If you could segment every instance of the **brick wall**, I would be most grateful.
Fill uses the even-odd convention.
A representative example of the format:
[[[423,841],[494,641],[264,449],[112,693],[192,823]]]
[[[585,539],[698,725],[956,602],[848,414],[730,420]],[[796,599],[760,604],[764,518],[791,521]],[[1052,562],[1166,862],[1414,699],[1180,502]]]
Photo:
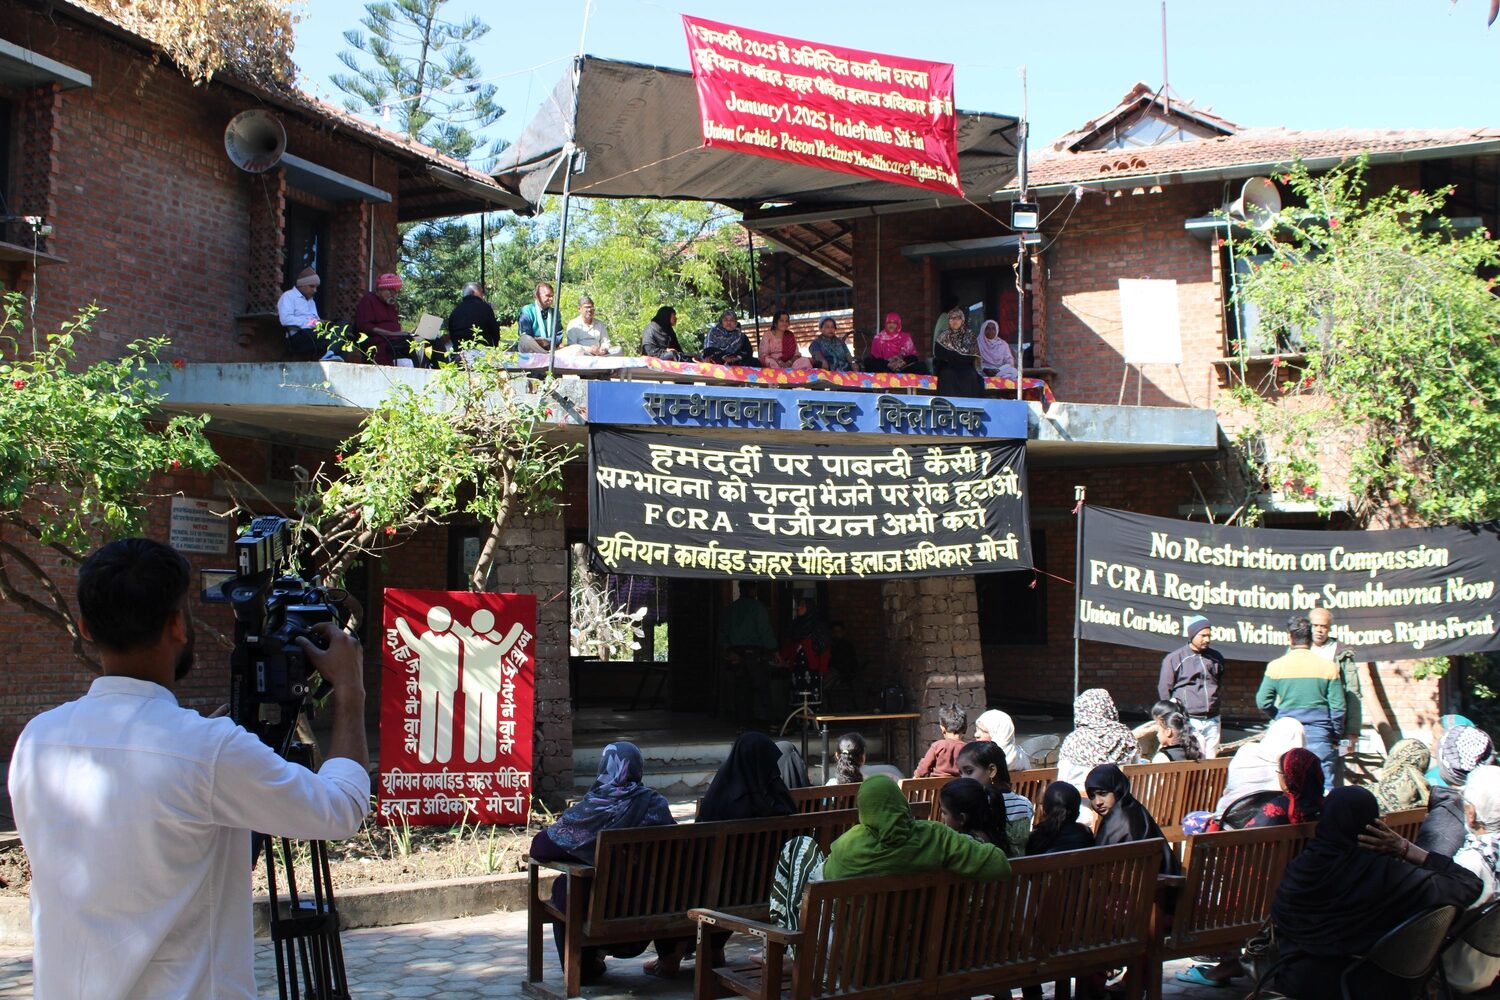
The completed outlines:
[[[973,720],[985,705],[985,671],[979,639],[979,619],[973,576],[952,576],[882,581],[882,602],[885,619],[882,637],[896,665],[898,676],[909,697],[909,711],[919,712],[915,761],[928,744],[940,735],[936,714],[942,705],[957,703]],[[898,733],[895,760],[906,759],[906,733]]]

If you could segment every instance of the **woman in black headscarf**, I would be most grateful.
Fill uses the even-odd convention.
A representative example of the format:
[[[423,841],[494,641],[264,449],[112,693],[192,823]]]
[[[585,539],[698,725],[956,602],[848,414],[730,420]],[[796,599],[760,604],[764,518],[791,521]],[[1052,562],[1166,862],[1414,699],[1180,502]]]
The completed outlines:
[[[758,732],[746,732],[738,737],[699,804],[697,819],[701,822],[761,818],[794,814],[797,810],[779,770],[781,752],[769,736]]]
[[[1089,772],[1085,782],[1085,789],[1094,810],[1100,817],[1094,840],[1095,846],[1102,847],[1157,838],[1161,838],[1163,846],[1163,874],[1179,874],[1180,867],[1158,824],[1144,805],[1131,795],[1129,779],[1116,764],[1101,764]]]
[[[1273,904],[1272,915],[1283,964],[1277,969],[1274,988],[1293,996],[1324,996],[1352,961],[1350,956],[1366,954],[1376,941],[1403,921],[1426,910],[1445,905],[1463,908],[1479,896],[1481,880],[1446,856],[1421,849],[1379,822],[1379,802],[1366,788],[1349,786],[1334,789],[1325,800],[1314,840],[1287,867]],[[1392,980],[1379,981],[1373,976],[1356,984],[1355,994],[1368,1000],[1409,995]]]
[[[795,744],[787,739],[775,742],[780,754],[778,768],[783,782],[789,790],[811,786],[805,761]]]
[[[693,361],[692,357],[683,351],[675,331],[677,316],[674,306],[663,305],[654,315],[642,335],[642,351],[644,355],[668,361]]]

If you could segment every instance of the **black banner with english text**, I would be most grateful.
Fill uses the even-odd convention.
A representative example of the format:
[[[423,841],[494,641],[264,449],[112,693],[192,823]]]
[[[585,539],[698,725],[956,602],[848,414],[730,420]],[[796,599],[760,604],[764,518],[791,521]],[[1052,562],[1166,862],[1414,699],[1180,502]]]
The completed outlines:
[[[1332,638],[1364,660],[1418,659],[1500,649],[1495,623],[1496,591],[1500,584],[1500,524],[1363,531],[1312,531],[1238,528],[1167,519],[1096,507],[1084,508],[1082,577],[1078,582],[1078,609],[1084,639],[1169,651],[1185,644],[1184,623],[1200,613],[1211,621],[1214,647],[1231,660],[1270,661],[1286,652],[1288,621],[1323,606],[1333,615]]]

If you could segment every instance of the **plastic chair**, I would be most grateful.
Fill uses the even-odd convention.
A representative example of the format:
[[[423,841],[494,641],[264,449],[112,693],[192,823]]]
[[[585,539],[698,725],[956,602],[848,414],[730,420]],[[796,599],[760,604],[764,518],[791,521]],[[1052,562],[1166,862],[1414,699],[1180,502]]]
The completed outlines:
[[[1451,905],[1436,908],[1413,916],[1386,934],[1372,946],[1368,955],[1354,957],[1354,961],[1341,975],[1341,991],[1345,1000],[1354,1000],[1358,996],[1351,984],[1351,979],[1362,967],[1370,966],[1389,977],[1403,981],[1410,996],[1425,996],[1426,986],[1437,971],[1439,955],[1458,912],[1457,908]]]
[[[1449,937],[1439,957],[1438,974],[1443,987],[1442,996],[1452,996],[1452,991],[1448,985],[1442,961],[1452,947],[1462,944],[1489,957],[1500,957],[1500,900],[1495,900],[1481,907],[1466,912],[1457,919],[1451,929]]]
[[[1062,739],[1059,735],[1052,734],[1030,737],[1020,742],[1019,746],[1035,768],[1055,766],[1057,759],[1057,755]]]
[[[1341,994],[1345,1000],[1356,1000],[1358,994],[1351,992],[1350,977],[1366,964],[1406,984],[1409,997],[1424,996],[1426,985],[1439,968],[1439,956],[1458,911],[1454,906],[1444,906],[1420,913],[1403,922],[1376,942],[1367,956],[1353,956],[1353,962],[1341,976]],[[1270,987],[1286,958],[1278,958],[1257,980],[1245,1000],[1285,1000],[1288,996]]]

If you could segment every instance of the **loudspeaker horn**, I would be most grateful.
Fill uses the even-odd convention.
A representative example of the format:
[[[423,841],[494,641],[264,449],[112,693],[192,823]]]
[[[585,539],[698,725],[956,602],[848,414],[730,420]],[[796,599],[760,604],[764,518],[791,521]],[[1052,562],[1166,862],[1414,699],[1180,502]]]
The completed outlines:
[[[1282,209],[1282,199],[1276,186],[1267,176],[1250,177],[1243,185],[1239,197],[1227,207],[1227,213],[1230,217],[1241,221],[1251,228],[1261,232],[1271,228],[1275,217]]]
[[[275,117],[265,110],[253,109],[238,113],[227,126],[224,135],[225,150],[230,160],[240,169],[250,173],[262,173],[275,167],[286,152],[287,140],[285,129]]]

